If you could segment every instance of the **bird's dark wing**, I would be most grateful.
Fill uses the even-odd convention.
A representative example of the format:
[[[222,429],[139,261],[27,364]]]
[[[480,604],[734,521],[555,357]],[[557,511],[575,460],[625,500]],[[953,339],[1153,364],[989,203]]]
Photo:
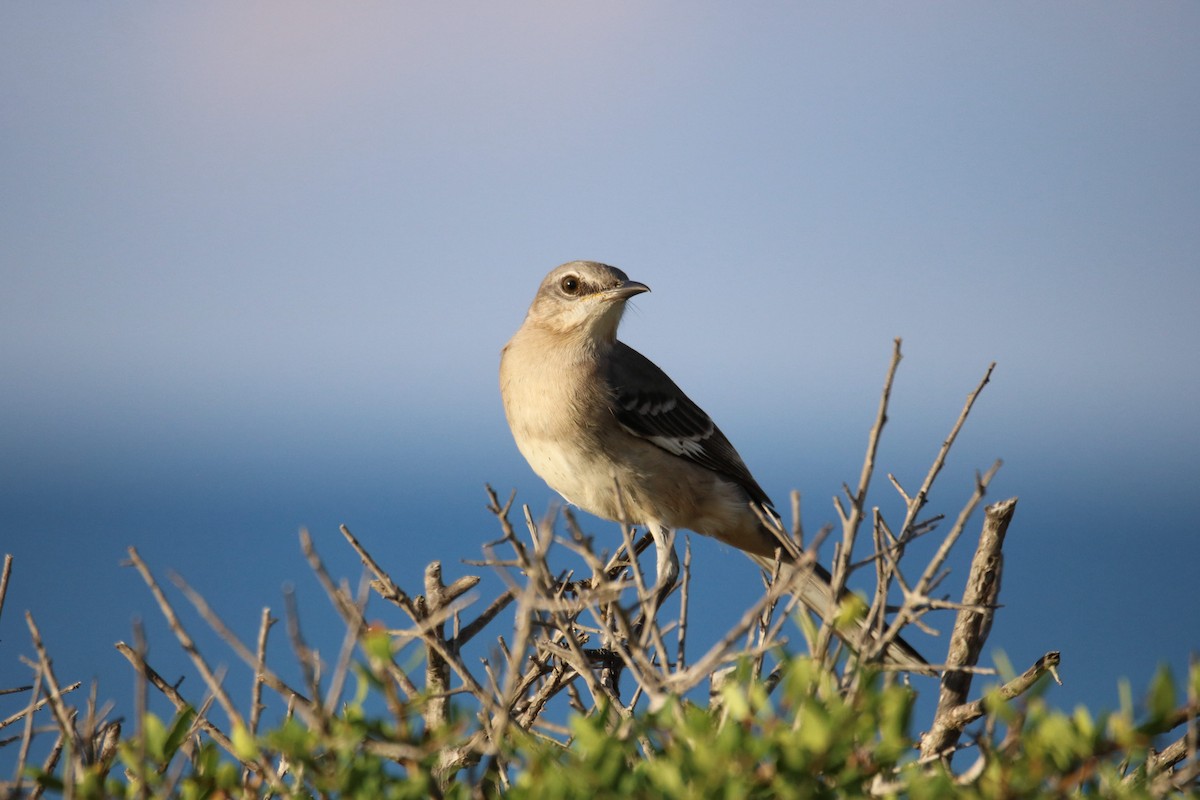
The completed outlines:
[[[613,413],[622,428],[631,434],[647,440],[671,454],[688,460],[721,474],[741,486],[754,501],[770,508],[770,499],[754,479],[735,449],[707,414],[701,409],[659,368],[647,358],[618,340],[607,366],[607,378],[614,394]]]

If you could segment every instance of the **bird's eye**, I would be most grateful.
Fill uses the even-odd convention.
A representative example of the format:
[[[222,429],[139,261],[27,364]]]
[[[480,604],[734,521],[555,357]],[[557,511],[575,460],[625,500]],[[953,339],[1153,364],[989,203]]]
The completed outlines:
[[[573,275],[568,275],[561,280],[560,285],[563,292],[569,295],[577,295],[580,291],[581,285],[577,276]]]

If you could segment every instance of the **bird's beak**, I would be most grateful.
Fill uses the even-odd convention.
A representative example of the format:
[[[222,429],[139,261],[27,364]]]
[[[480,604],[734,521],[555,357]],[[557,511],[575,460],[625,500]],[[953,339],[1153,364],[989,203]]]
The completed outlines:
[[[626,281],[621,286],[606,290],[601,293],[601,299],[607,301],[624,301],[638,294],[651,291],[649,287],[642,283],[634,281]]]

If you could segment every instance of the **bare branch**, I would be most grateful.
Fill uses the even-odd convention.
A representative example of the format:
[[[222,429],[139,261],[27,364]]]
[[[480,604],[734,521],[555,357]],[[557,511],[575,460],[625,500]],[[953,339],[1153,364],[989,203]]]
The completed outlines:
[[[266,667],[266,650],[269,631],[276,621],[271,616],[269,607],[263,607],[261,614],[259,633],[257,643],[254,673],[254,677],[252,685],[249,729],[252,734],[257,733],[261,713],[264,707],[261,701],[262,689]]]
[[[137,570],[151,591],[179,644],[191,660],[233,724],[245,727],[245,722],[242,716],[220,684],[215,674],[201,654],[179,619],[172,606],[161,590],[135,548],[131,547],[127,551],[130,557],[130,562]]]
[[[979,542],[969,573],[960,611],[952,633],[946,661],[947,669],[943,675],[938,706],[930,732],[922,740],[922,755],[952,750],[961,733],[963,727],[949,724],[956,708],[966,703],[971,684],[971,673],[959,667],[975,667],[990,630],[1000,589],[1003,560],[1002,548],[1006,532],[1015,511],[1017,499],[1012,498],[987,507]]]
[[[27,611],[25,617],[38,658],[42,678],[45,682],[49,690],[47,697],[53,715],[63,739],[72,743],[70,750],[75,756],[73,766],[82,767],[82,763],[79,758],[83,743],[74,725],[74,711],[68,709],[62,700],[62,691],[53,670],[52,664],[41,637],[40,632],[31,613]]]
[[[178,711],[193,707],[183,696],[145,661],[142,655],[124,642],[117,642],[115,647],[131,664],[138,673],[142,675],[170,701]],[[237,759],[237,753],[229,737],[205,716],[197,713],[197,724],[223,749]],[[238,759],[244,768],[257,772],[260,765]]]
[[[13,565],[13,558],[11,554],[6,554],[4,558],[3,566],[0,570],[0,618],[2,618],[5,599]]]
[[[1041,677],[1048,673],[1054,675],[1061,659],[1059,651],[1051,651],[1044,655],[1021,675],[1002,685],[996,692],[1002,700],[1009,700],[1024,693],[1034,686]],[[987,698],[982,698],[956,706],[948,711],[942,721],[943,725],[960,731],[966,725],[984,715],[987,710]],[[922,746],[922,761],[936,760],[946,754],[941,751],[931,749],[927,754]]]
[[[945,463],[946,458],[978,397],[988,382],[996,365],[993,361],[987,369],[979,384],[968,396],[963,408],[950,433],[943,442],[932,465],[916,495],[910,498],[905,496],[908,510],[901,529],[900,539],[904,542],[907,534],[916,522],[917,517],[927,501],[929,491]]]

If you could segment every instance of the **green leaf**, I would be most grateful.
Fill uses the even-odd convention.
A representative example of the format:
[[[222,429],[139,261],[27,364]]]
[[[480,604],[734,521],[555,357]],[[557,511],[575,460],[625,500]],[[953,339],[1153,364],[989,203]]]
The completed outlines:
[[[161,719],[156,714],[148,713],[144,717],[142,727],[142,733],[147,756],[155,762],[162,762],[166,751],[167,733],[166,727]]]
[[[259,747],[254,737],[244,725],[235,723],[230,736],[235,755],[244,761],[256,761],[259,755]]]
[[[196,716],[195,710],[189,706],[185,706],[177,714],[173,721],[170,729],[166,734],[163,746],[163,760],[168,761],[173,757],[185,740],[192,728],[193,722]]]
[[[1153,726],[1169,717],[1175,709],[1177,700],[1174,680],[1170,669],[1165,665],[1160,666],[1151,682],[1147,703],[1149,718],[1147,725]]]
[[[372,626],[365,631],[361,639],[362,646],[368,657],[378,662],[385,663],[392,659],[392,636],[385,628],[378,626]]]

